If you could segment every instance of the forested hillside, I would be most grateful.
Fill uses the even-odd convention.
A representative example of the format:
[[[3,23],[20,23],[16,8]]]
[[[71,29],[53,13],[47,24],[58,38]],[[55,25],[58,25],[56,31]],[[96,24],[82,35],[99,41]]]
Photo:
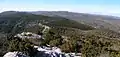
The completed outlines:
[[[60,42],[61,42],[62,38],[61,39],[62,35],[57,34],[61,31],[55,32],[50,30],[53,30],[57,28],[63,30],[66,28],[67,29],[76,29],[87,30],[91,30],[95,28],[92,27],[84,24],[78,23],[75,21],[71,20],[61,17],[51,17],[40,15],[36,15],[24,12],[16,12],[11,11],[7,12],[4,12],[0,14],[0,32],[1,37],[0,39],[4,41],[1,41],[1,47],[0,51],[1,56],[8,51],[14,51],[18,50],[23,51],[23,50],[26,51],[27,50],[24,50],[26,48],[27,48],[26,45],[27,43],[28,47],[29,47],[30,43],[32,45],[37,45],[33,43],[35,39],[27,40],[21,40],[14,38],[15,35],[19,33],[26,32],[32,32],[38,34],[42,33],[43,27],[39,26],[39,22],[40,23],[44,25],[48,26],[53,29],[49,30],[51,31],[43,35],[47,35],[44,37],[47,39],[51,38],[52,39],[43,41],[42,46],[44,43],[44,45],[48,44],[52,44],[52,46],[60,44],[59,48],[62,44],[63,44],[65,43],[59,43]],[[25,46],[21,47],[23,46],[20,46],[24,44]],[[50,34],[53,33],[52,35]],[[56,36],[53,35],[55,34]],[[2,42],[5,41],[4,43]],[[56,42],[57,42],[57,43],[53,43]],[[32,44],[31,42],[32,40]],[[20,48],[24,48],[22,49]],[[10,48],[7,48],[8,47]],[[27,51],[28,52],[28,49]],[[4,51],[6,52],[3,52]]]
[[[118,31],[116,32],[120,31],[120,24],[119,26],[120,17],[112,16],[104,15],[100,15],[85,13],[78,13],[74,12],[62,11],[37,11],[33,12],[29,12],[37,15],[51,16],[58,16],[66,18],[77,21],[78,22],[90,25],[91,26],[98,28],[104,28],[116,31]]]
[[[18,12],[8,11],[10,12],[6,12],[0,13],[0,41],[0,57],[2,57],[6,52],[13,51],[19,51],[24,53],[32,57],[36,52],[37,51],[33,49],[34,44],[35,45],[40,46],[45,45],[56,46],[61,48],[62,52],[68,53],[73,52],[78,53],[82,53],[82,57],[104,57],[102,56],[109,57],[119,57],[120,55],[120,33],[118,33],[114,31],[108,29],[100,28],[95,28],[89,25],[81,23],[79,23],[73,20],[68,19],[63,17],[55,16],[51,16],[35,15],[30,13],[22,12]],[[19,33],[23,33],[21,32],[30,32],[35,33],[39,35],[43,35],[44,40],[41,41],[40,39],[22,39],[14,36]],[[45,33],[44,33],[41,31],[45,28],[39,25],[40,24],[51,28]]]

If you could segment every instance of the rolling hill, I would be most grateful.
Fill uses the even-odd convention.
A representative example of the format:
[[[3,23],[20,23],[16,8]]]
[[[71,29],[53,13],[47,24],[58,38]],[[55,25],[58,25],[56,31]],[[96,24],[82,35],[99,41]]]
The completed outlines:
[[[78,22],[86,24],[92,26],[96,28],[103,28],[112,30],[116,31],[120,31],[120,25],[119,24],[120,18],[119,17],[104,15],[98,15],[94,14],[82,13],[77,13],[65,11],[39,11],[35,12],[31,12],[31,13],[39,15],[52,16],[58,16],[66,18],[77,21]],[[116,20],[118,21],[115,21]]]
[[[93,28],[89,26],[84,24],[78,23],[76,21],[70,20],[66,18],[60,17],[51,17],[40,15],[36,15],[25,12],[19,12],[11,11],[7,11],[9,12],[4,12],[0,14],[0,27],[1,25],[0,31],[4,31],[8,33],[12,31],[13,29],[14,31],[16,27],[17,28],[23,27],[20,29],[24,30],[22,29],[25,28],[29,25],[32,24],[36,24],[40,23],[45,24],[49,26],[61,26],[65,27],[76,28],[84,30],[88,30],[86,29],[91,28],[91,29]]]

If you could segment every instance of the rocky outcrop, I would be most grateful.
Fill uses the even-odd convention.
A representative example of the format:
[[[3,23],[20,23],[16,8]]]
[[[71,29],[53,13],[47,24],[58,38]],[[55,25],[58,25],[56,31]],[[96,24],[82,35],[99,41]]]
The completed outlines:
[[[23,32],[23,33],[15,35],[14,37],[25,38],[39,38],[40,39],[41,38],[42,40],[42,36],[34,33],[28,32]]]
[[[80,53],[76,53],[78,54],[74,53],[65,53],[61,52],[61,49],[57,47],[53,47],[39,46],[34,46],[35,49],[37,49],[37,51],[34,55],[34,57],[81,57],[82,54]],[[21,52],[10,52],[6,53],[3,57],[31,57],[24,54]]]
[[[33,47],[37,48],[38,52],[37,51],[36,57],[64,57],[62,54],[61,49],[56,47],[44,47],[46,46],[39,47],[35,46]]]
[[[30,57],[26,55],[21,52],[10,52],[6,53],[3,57]]]

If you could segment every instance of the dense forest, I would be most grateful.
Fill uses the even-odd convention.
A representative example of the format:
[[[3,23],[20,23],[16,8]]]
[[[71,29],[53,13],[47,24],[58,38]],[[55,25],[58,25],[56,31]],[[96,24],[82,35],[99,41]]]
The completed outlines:
[[[61,17],[51,17],[40,15],[36,15],[24,12],[7,12],[10,14],[6,14],[6,12],[0,14],[0,41],[0,57],[2,57],[6,52],[11,51],[19,51],[24,53],[32,57],[33,56],[35,55],[36,51],[33,47],[35,45],[41,46],[44,45],[56,46],[61,48],[63,53],[64,52],[69,53],[69,52],[82,53],[82,57],[104,57],[102,56],[109,57],[119,57],[120,55],[120,42],[119,37],[120,33],[115,32],[111,30],[102,28],[101,29],[97,29],[93,27],[86,24],[82,24],[77,22],[73,20],[71,20]],[[38,34],[42,34],[45,39],[41,41],[40,39],[21,39],[17,37],[13,37],[17,34],[24,32],[32,32]],[[42,33],[43,27],[39,26],[39,22],[40,23],[44,25],[49,26],[51,29],[45,33]]]

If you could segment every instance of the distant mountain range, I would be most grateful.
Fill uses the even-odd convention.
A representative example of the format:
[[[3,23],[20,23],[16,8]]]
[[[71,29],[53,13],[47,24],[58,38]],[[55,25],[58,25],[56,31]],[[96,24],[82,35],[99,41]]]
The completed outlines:
[[[64,17],[69,19],[74,20],[78,22],[86,24],[92,26],[96,28],[103,28],[110,29],[116,31],[120,31],[120,17],[111,16],[105,15],[99,15],[84,13],[77,13],[65,11],[38,11],[34,12],[30,12],[30,13],[38,15],[52,16],[57,16]]]

